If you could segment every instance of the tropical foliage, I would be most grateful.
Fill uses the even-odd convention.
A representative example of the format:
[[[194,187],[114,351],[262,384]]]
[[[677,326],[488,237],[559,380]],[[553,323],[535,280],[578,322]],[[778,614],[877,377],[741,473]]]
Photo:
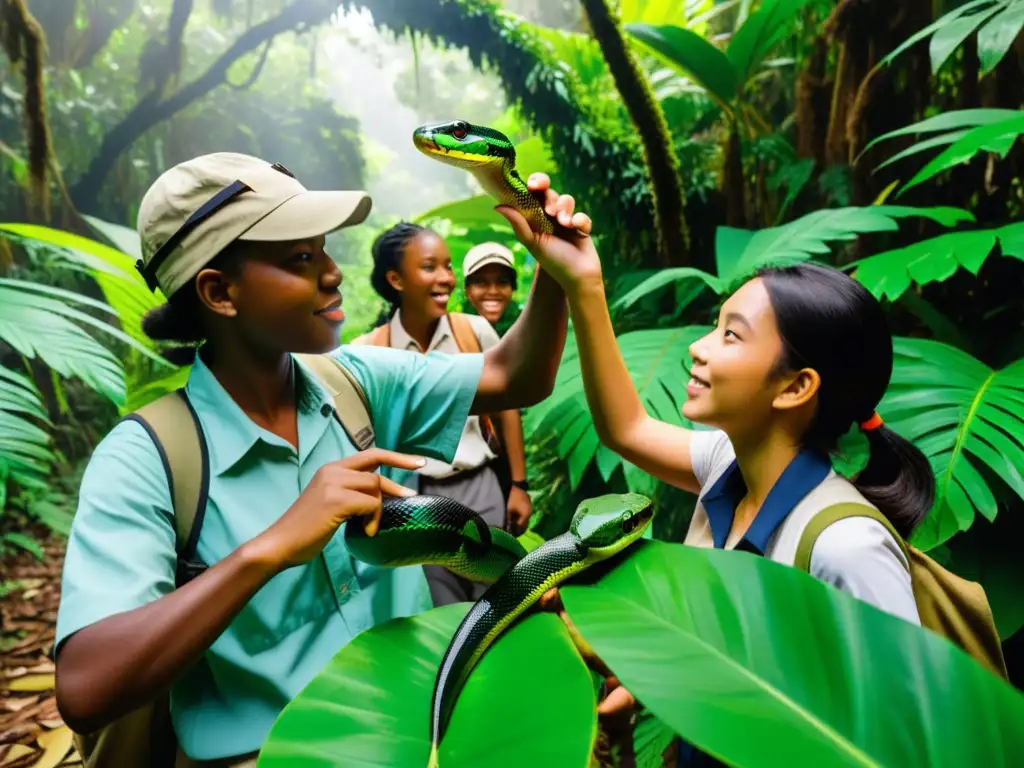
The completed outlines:
[[[620,680],[669,731],[730,765],[959,765],[972,758],[989,765],[1010,766],[1024,743],[1017,721],[1024,716],[1024,697],[944,639],[824,585],[801,572],[748,553],[700,550],[663,542],[643,541],[627,556],[562,592],[568,615],[584,640]],[[349,765],[426,764],[429,751],[430,697],[439,660],[468,604],[437,609],[371,630],[343,649],[327,669],[284,709],[259,760],[260,767],[322,761],[344,754]],[[594,687],[562,623],[550,614],[534,614],[517,624],[498,640],[471,675],[455,707],[451,727],[441,746],[440,765],[451,768],[486,763],[497,768],[525,763],[587,767],[593,742]],[[485,724],[499,702],[512,721],[529,729],[530,739]],[[651,728],[646,758],[665,745],[664,730]],[[785,618],[771,605],[772,595],[787,595]],[[914,669],[914,686],[891,685]],[[348,704],[351,691],[360,691],[360,707]],[[815,653],[806,652],[812,636]]]
[[[311,187],[366,187],[376,202],[367,224],[330,237],[327,247],[345,270],[346,341],[371,326],[384,308],[368,283],[370,245],[376,234],[402,217],[427,224],[446,237],[458,272],[467,249],[486,239],[508,244],[519,258],[519,291],[506,325],[527,295],[535,264],[466,173],[441,171],[407,146],[411,124],[459,116],[499,128],[514,139],[521,173],[543,170],[594,218],[619,347],[649,414],[688,427],[681,414],[691,342],[709,329],[723,300],[761,265],[816,260],[846,270],[886,304],[895,338],[896,366],[880,414],[929,457],[939,489],[934,507],[912,541],[955,572],[984,584],[1016,684],[1021,685],[1024,568],[1017,547],[1024,533],[1024,245],[1022,0],[912,1],[885,4],[821,0],[507,0],[277,0],[271,3],[29,0],[0,6],[0,222],[0,311],[0,550],[39,549],[40,526],[67,534],[81,464],[117,418],[183,383],[189,371],[168,365],[141,329],[141,317],[165,298],[149,291],[135,270],[137,201],[157,173],[188,156],[227,148],[282,162]],[[508,632],[471,679],[442,752],[441,765],[586,765],[588,761],[656,766],[678,736],[727,762],[879,765],[964,762],[1007,763],[1019,750],[1020,697],[947,644],[793,571],[742,553],[692,552],[665,541],[648,543],[607,572],[565,589],[567,611],[584,637],[645,706],[631,734],[607,746],[593,716],[597,687],[554,616],[532,615]],[[388,624],[357,637],[283,714],[260,763],[312,762],[343,752],[364,763],[424,760],[432,671],[465,607],[450,607]],[[535,543],[563,532],[580,498],[631,489],[656,500],[655,538],[678,542],[692,514],[694,495],[661,483],[600,445],[587,407],[571,332],[552,396],[524,414]],[[864,439],[853,432],[834,461],[840,472],[855,472],[864,458]],[[686,198],[673,222],[658,203],[667,180]],[[495,730],[485,716],[504,701],[516,728]],[[686,250],[662,254],[666,228],[689,234]],[[916,688],[893,688],[890,678],[910,669]],[[4,12],[17,6],[35,13],[38,28]],[[789,624],[774,620],[780,599],[793,607]],[[347,707],[341,690],[362,692],[361,708]],[[638,81],[644,104],[619,86]],[[669,158],[669,180],[649,158]],[[460,293],[451,308],[469,309]]]

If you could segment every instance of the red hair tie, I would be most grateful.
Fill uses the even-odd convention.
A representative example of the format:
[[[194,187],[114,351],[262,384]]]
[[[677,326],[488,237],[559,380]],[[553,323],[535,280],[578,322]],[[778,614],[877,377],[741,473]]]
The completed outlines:
[[[876,410],[869,419],[859,424],[860,429],[865,432],[869,432],[877,429],[882,426],[884,422]]]

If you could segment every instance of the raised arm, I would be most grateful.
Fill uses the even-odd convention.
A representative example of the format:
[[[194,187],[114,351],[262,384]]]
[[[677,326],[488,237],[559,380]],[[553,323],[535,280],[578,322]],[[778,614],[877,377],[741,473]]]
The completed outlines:
[[[536,271],[529,297],[521,314],[495,347],[485,352],[484,365],[471,413],[478,414],[517,409],[538,403],[551,393],[565,342],[568,318],[565,293],[561,285],[542,268]],[[511,221],[510,212],[518,217],[525,231],[516,235],[535,256],[537,248],[559,252],[569,259],[589,242],[590,220],[585,214],[574,213],[575,200],[569,195],[559,195],[549,188],[550,180],[545,174],[535,174],[528,179],[528,187],[536,193],[544,193],[545,210],[567,227],[574,227],[578,233],[575,243],[552,235],[534,233],[517,212],[504,205],[496,209]]]
[[[573,322],[587,401],[599,437],[604,444],[635,465],[668,483],[693,492],[700,490],[693,471],[690,448],[692,431],[651,418],[646,412],[628,372],[615,337],[606,301],[599,257],[589,236],[582,239],[575,248],[556,248],[539,241],[516,211],[504,214],[512,223],[518,238],[531,249],[547,276],[560,284],[566,293]]]

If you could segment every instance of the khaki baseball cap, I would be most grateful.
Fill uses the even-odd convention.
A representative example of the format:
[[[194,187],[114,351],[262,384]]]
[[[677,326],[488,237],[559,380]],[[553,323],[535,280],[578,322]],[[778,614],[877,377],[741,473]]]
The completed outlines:
[[[142,258],[136,265],[153,290],[158,286],[168,298],[188,282],[226,247],[236,240],[263,242],[299,240],[327,234],[343,227],[356,225],[366,220],[373,202],[366,191],[309,191],[284,167],[244,154],[223,152],[200,156],[172,167],[157,178],[142,199],[136,226],[141,240]]]
[[[467,252],[463,264],[464,279],[488,264],[499,264],[515,271],[514,255],[511,250],[498,242],[486,242],[475,246]]]

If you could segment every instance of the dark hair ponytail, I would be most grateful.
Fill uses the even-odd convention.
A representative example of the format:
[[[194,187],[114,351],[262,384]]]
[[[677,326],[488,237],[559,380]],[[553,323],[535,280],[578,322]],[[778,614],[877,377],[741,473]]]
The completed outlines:
[[[167,302],[147,312],[141,319],[141,328],[148,337],[158,343],[160,354],[174,365],[185,366],[193,363],[196,350],[206,340],[206,332],[203,322],[203,314],[193,278],[169,297]],[[240,274],[242,247],[235,241],[217,255],[202,269],[219,269],[234,278]]]
[[[376,293],[389,304],[389,309],[382,311],[375,324],[379,326],[389,321],[394,315],[400,303],[400,293],[387,281],[387,273],[392,270],[400,272],[402,259],[407,244],[420,234],[429,230],[428,228],[411,222],[401,221],[379,235],[372,244],[373,268],[371,274],[371,284]]]
[[[892,336],[883,307],[860,283],[838,270],[818,264],[806,263],[797,265],[764,267],[756,273],[765,284],[784,346],[781,368],[791,371],[806,367],[813,368],[821,378],[817,413],[804,439],[806,445],[831,454],[852,425],[869,422],[889,385],[893,364]],[[900,535],[907,538],[932,508],[935,495],[935,479],[927,458],[913,444],[883,425],[865,431],[871,452],[867,465],[853,482],[859,491],[888,518]]]
[[[160,354],[171,363],[182,367],[192,362],[197,348],[206,339],[193,282],[189,282],[169,298],[168,302],[149,311],[141,320],[142,330],[147,336],[157,342],[171,342],[158,345]]]

